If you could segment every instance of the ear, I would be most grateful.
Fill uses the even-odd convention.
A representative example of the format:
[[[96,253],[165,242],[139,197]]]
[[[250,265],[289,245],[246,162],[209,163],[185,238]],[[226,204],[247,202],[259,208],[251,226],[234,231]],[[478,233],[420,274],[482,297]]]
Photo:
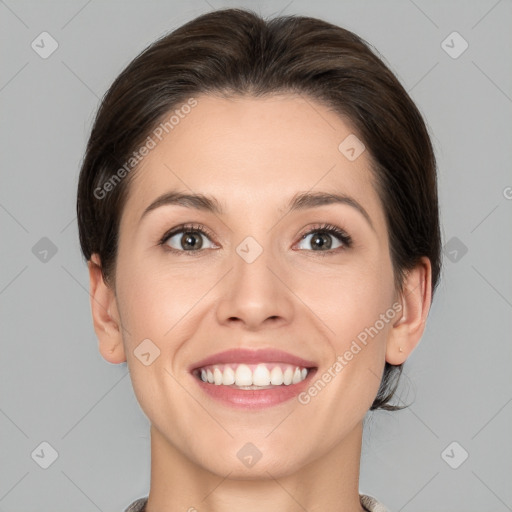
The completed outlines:
[[[401,314],[392,327],[389,334],[386,349],[386,361],[393,365],[400,365],[408,358],[419,342],[425,329],[426,321],[430,307],[432,290],[431,281],[431,263],[428,257],[422,257],[416,267],[409,271],[405,279],[403,290],[400,294],[399,301],[401,305]]]
[[[116,364],[126,361],[121,331],[116,299],[115,292],[110,286],[105,283],[101,270],[101,262],[98,254],[93,254],[88,262],[88,266],[90,282],[90,301],[94,328],[99,341],[99,350],[104,359],[111,363]]]

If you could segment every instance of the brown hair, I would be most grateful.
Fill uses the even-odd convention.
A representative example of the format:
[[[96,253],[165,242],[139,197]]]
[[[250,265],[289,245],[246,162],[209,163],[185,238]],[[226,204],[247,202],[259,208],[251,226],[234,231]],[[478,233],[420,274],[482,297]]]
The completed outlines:
[[[435,156],[426,126],[419,111],[398,80],[366,42],[352,32],[324,21],[310,17],[286,16],[265,20],[251,10],[223,9],[201,15],[151,44],[126,67],[113,83],[103,99],[97,113],[80,172],[77,201],[77,209],[80,244],[87,261],[94,252],[100,255],[104,280],[110,285],[114,284],[119,222],[133,173],[125,166],[133,153],[172,110],[188,101],[193,95],[206,94],[263,96],[274,93],[299,93],[326,105],[351,123],[370,154],[376,187],[385,212],[396,287],[401,290],[406,272],[414,267],[421,256],[428,256],[432,266],[432,291],[436,288],[441,267],[439,222]],[[371,409],[395,410],[401,407],[388,404],[395,393],[403,366],[386,363],[381,385]]]

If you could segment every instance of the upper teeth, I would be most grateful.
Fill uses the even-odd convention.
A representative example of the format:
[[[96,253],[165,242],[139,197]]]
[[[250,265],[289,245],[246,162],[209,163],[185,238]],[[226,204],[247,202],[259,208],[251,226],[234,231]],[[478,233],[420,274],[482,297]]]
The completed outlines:
[[[236,364],[214,365],[206,367],[200,369],[200,376],[202,381],[211,383],[217,385],[253,386],[285,385],[295,384],[305,379],[308,373],[308,369],[286,364],[265,363],[261,363],[256,365]]]

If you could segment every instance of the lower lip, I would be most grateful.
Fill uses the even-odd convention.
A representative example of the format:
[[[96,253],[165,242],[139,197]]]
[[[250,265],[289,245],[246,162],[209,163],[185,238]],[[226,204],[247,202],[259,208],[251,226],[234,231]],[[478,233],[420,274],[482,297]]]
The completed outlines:
[[[200,388],[211,397],[224,404],[235,408],[246,409],[259,409],[274,406],[290,400],[296,397],[308,387],[313,376],[316,372],[316,368],[308,370],[308,374],[304,380],[295,384],[275,386],[275,388],[247,390],[232,388],[228,386],[211,384],[203,381],[192,374],[193,379],[197,382]]]

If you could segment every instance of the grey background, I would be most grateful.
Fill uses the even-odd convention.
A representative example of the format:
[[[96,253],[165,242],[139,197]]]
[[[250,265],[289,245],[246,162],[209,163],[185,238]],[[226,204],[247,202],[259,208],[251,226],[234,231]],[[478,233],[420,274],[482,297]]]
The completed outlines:
[[[98,101],[123,67],[153,40],[199,14],[225,6],[249,7],[263,14],[301,14],[319,17],[353,30],[376,47],[416,101],[431,130],[439,164],[439,180],[445,267],[423,340],[407,362],[401,397],[414,405],[400,413],[370,412],[365,425],[360,490],[373,495],[394,511],[512,511],[512,377],[511,366],[512,290],[512,195],[512,125],[511,1],[320,1],[228,2],[219,0],[130,2],[108,1],[0,1],[0,49],[1,158],[0,219],[2,234],[0,269],[1,350],[0,355],[0,512],[37,511],[119,511],[149,490],[150,463],[148,422],[134,398],[126,364],[110,365],[99,354],[90,316],[87,269],[79,251],[75,211],[75,195],[79,166]],[[42,31],[48,31],[60,46],[45,60],[30,45]],[[470,44],[458,58],[452,58],[440,44],[455,30]],[[59,455],[48,469],[41,468],[35,455],[45,440]],[[462,49],[461,40],[447,40],[452,52]],[[470,455],[462,464],[464,450]]]

